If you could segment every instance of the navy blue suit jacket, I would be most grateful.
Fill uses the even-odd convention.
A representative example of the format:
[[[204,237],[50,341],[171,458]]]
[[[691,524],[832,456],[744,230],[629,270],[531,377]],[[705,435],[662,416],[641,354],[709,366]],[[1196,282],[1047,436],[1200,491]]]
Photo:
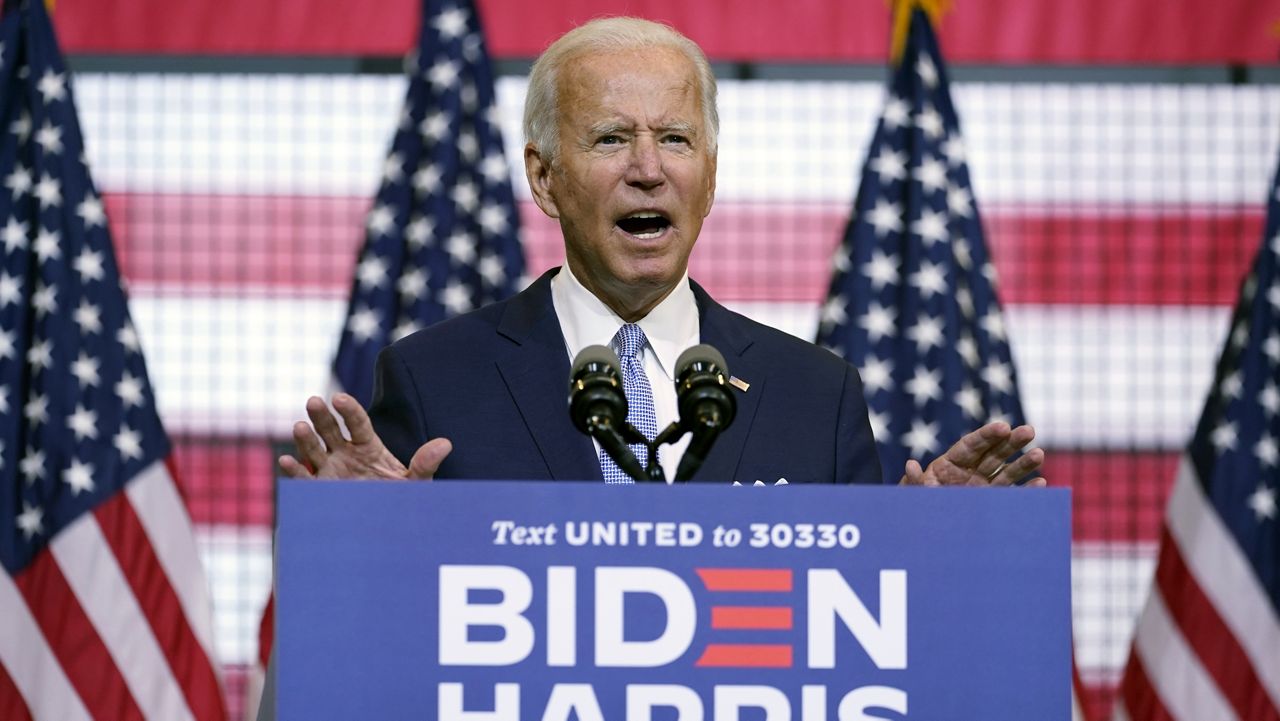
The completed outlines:
[[[392,452],[406,463],[423,442],[436,437],[450,438],[453,448],[436,475],[445,479],[536,480],[599,480],[602,475],[592,441],[573,426],[567,408],[570,360],[551,298],[551,270],[515,297],[433,326],[396,342],[381,353],[370,412],[376,431]],[[731,427],[721,435],[693,480],[775,483],[780,477],[792,482],[880,483],[882,475],[859,378],[850,365],[828,351],[725,309],[696,284],[691,284],[700,313],[701,340],[723,352],[731,374],[751,384],[746,392],[736,390],[738,410]]]

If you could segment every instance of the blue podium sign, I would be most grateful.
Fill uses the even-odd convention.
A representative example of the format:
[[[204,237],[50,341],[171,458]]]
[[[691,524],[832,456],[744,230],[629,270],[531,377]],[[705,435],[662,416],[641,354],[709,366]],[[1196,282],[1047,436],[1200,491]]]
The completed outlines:
[[[1070,496],[1066,490],[947,489],[808,486],[757,487],[510,483],[406,483],[299,481],[281,480],[277,548],[277,699],[280,719],[435,719],[439,721],[860,721],[864,719],[1067,721],[1070,717]]]

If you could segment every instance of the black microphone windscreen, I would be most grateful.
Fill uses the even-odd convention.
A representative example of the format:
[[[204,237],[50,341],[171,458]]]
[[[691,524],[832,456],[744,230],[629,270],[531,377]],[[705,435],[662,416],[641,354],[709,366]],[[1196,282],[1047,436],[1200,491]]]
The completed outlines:
[[[727,375],[727,365],[723,356],[716,348],[707,344],[699,344],[689,348],[680,354],[675,365],[675,375],[677,379],[684,375],[691,365],[697,363],[713,363],[720,372]]]
[[[577,377],[587,365],[598,364],[608,364],[616,374],[621,374],[619,359],[614,351],[606,345],[592,345],[585,348],[577,354],[572,364],[571,377]]]

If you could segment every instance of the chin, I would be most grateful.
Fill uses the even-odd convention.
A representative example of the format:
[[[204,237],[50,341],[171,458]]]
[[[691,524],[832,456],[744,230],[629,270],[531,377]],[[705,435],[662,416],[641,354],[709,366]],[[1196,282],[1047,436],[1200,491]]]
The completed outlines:
[[[618,275],[630,286],[652,288],[673,286],[684,275],[684,270],[676,264],[666,261],[661,262],[641,262],[631,266]]]

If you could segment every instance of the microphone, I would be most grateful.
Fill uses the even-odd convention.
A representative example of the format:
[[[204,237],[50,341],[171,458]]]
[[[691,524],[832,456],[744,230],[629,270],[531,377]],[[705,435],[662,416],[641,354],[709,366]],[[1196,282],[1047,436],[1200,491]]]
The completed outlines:
[[[678,482],[688,480],[702,464],[719,434],[731,424],[736,414],[736,400],[729,389],[727,365],[722,354],[710,345],[702,344],[686,349],[679,357],[675,365],[677,394],[681,428],[693,434],[680,462],[674,479]]]
[[[618,358],[610,348],[602,345],[593,345],[583,349],[573,360],[569,384],[569,409],[572,421],[578,430],[594,438],[616,463],[620,469],[636,480],[646,480],[648,475],[628,446],[626,441],[645,442],[644,438],[627,423],[628,405],[622,385]]]

